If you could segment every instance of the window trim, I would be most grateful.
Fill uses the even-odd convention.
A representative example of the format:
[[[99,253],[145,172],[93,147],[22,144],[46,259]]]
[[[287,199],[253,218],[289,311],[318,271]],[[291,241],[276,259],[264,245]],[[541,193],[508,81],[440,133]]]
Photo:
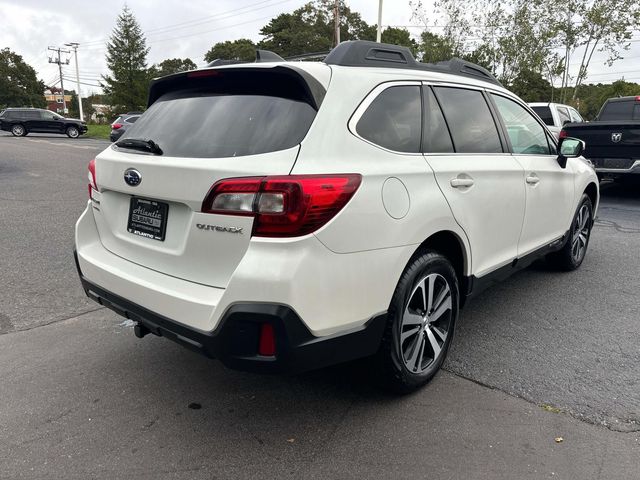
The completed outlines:
[[[383,92],[390,88],[401,86],[415,86],[419,88],[421,103],[421,111],[423,111],[422,86],[423,82],[418,80],[408,80],[406,81],[392,81],[379,84],[375,87],[367,94],[351,116],[347,124],[349,132],[357,138],[373,146],[388,152],[400,155],[411,156],[422,156],[423,152],[403,152],[392,150],[377,144],[361,136],[356,129],[357,124],[368,108]],[[422,137],[423,133],[421,124],[421,133],[420,150],[422,150]],[[423,121],[423,116],[421,113],[421,122]]]
[[[494,155],[510,155],[510,145],[506,136],[506,132],[488,92],[489,91],[494,92],[483,87],[472,85],[459,84],[444,82],[422,82],[432,87],[432,90],[440,107],[449,131],[453,146],[455,151],[456,148],[446,115],[442,108],[442,104],[435,87],[455,88],[459,89],[479,91],[487,105],[499,138],[502,152],[463,152],[445,153],[445,155],[462,155],[466,156],[473,155],[479,156]],[[425,155],[431,155],[427,153],[422,153]]]
[[[487,95],[491,104],[495,110],[495,114],[505,136],[508,153],[512,155],[543,156],[553,156],[557,157],[557,154],[550,153],[546,155],[540,154],[515,153],[509,137],[507,128],[494,102],[492,95],[496,95],[512,101],[521,106],[530,113],[534,120],[542,127],[544,132],[547,136],[547,142],[549,138],[555,138],[555,136],[551,134],[547,126],[527,104],[521,101],[516,97],[504,94],[503,92],[491,91],[487,91]],[[557,150],[557,142],[555,146]]]

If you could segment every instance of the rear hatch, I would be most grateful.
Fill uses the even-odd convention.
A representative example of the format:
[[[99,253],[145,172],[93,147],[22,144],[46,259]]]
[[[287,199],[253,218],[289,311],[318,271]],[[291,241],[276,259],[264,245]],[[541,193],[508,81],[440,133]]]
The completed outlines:
[[[268,67],[264,65],[203,70],[174,75],[157,81],[151,86],[149,108],[115,145],[102,152],[96,159],[95,170],[98,192],[94,193],[94,214],[101,242],[111,252],[132,262],[172,276],[206,285],[224,288],[248,248],[253,220],[251,216],[201,213],[203,201],[214,183],[224,178],[289,174],[296,160],[300,143],[311,126],[326,88],[312,76],[296,68],[275,64]]]
[[[610,168],[629,168],[635,159],[640,158],[640,121],[597,121],[589,123],[577,123],[564,125],[563,129],[568,136],[578,138],[585,141],[586,145],[584,156],[592,160],[597,167]]]

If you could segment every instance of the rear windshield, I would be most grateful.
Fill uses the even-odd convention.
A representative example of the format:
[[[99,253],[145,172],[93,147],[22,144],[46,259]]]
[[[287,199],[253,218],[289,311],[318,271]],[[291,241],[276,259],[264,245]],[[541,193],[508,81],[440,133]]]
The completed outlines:
[[[601,121],[628,121],[633,120],[633,113],[635,102],[634,100],[629,100],[627,101],[621,101],[607,102],[604,106],[598,118]]]
[[[166,94],[160,98],[127,131],[123,138],[152,140],[160,146],[164,156],[214,158],[252,155],[287,149],[301,143],[317,113],[312,106],[302,101],[273,96],[244,94],[219,94],[204,92],[183,91]]]
[[[550,107],[546,106],[531,106],[532,110],[536,113],[545,124],[549,126],[553,126],[554,124],[552,113]]]

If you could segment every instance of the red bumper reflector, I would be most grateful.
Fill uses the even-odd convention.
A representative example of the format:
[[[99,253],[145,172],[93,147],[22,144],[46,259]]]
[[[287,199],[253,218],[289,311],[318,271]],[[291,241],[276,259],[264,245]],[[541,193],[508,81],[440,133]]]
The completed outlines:
[[[272,324],[266,323],[261,324],[259,341],[258,354],[262,356],[275,356],[276,350],[275,343],[275,339],[274,332]]]

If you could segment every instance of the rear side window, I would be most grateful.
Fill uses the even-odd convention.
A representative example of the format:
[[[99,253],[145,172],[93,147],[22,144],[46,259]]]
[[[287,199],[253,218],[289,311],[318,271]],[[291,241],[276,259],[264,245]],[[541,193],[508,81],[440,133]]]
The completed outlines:
[[[604,107],[597,120],[606,121],[628,121],[633,119],[635,101],[614,101],[612,102],[607,102]]]
[[[134,117],[130,117],[125,120],[127,123],[131,123],[132,124],[134,123],[138,120],[139,116],[132,116]]]
[[[492,94],[493,99],[507,129],[507,132],[513,149],[513,153],[520,154],[528,154],[547,155],[551,153],[544,128],[524,107],[513,101],[504,97]]]
[[[557,107],[557,111],[559,116],[560,124],[561,126],[565,124],[565,123],[569,123],[572,121],[571,120],[568,109],[565,107]]]
[[[583,118],[581,116],[575,109],[571,108],[570,107],[569,111],[571,118],[572,122],[583,122]]]
[[[361,117],[356,126],[357,133],[363,138],[375,144],[393,151],[416,153],[420,152],[422,107],[420,90],[420,86],[396,86],[388,88],[378,95]]]
[[[550,126],[554,126],[554,123],[552,113],[550,107],[546,106],[531,106],[532,110],[537,114],[546,125]]]
[[[424,87],[423,91],[424,107],[424,115],[423,151],[426,153],[449,153],[454,151],[451,137],[439,105],[430,87]]]
[[[244,94],[222,94],[188,91],[163,94],[127,132],[123,137],[150,140],[158,144],[166,156],[208,158],[245,156],[287,149],[301,143],[317,113],[312,106],[302,101],[273,96]]]
[[[495,122],[483,95],[480,91],[446,87],[433,87],[436,94],[450,130],[456,153],[502,153],[503,151]]]

